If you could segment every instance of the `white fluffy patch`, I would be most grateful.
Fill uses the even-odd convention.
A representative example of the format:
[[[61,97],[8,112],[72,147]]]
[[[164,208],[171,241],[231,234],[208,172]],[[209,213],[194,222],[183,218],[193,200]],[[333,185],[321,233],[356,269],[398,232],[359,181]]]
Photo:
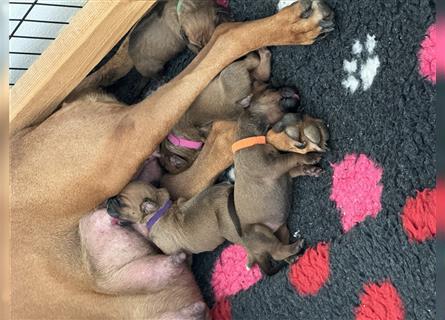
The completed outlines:
[[[366,43],[365,45],[369,55],[372,55],[376,46],[377,42],[375,39],[375,34],[374,36],[370,36],[368,33]]]
[[[227,173],[227,176],[230,182],[234,183],[235,181],[235,170],[234,166],[232,166]]]
[[[343,65],[344,71],[346,71],[348,73],[353,73],[357,71],[357,60],[347,61],[349,60],[344,60],[344,67]]]
[[[378,68],[380,67],[380,63],[378,55],[373,57],[369,58],[366,62],[362,64],[360,72],[360,76],[363,84],[363,90],[368,90],[371,86],[377,74]]]
[[[378,72],[380,65],[380,61],[378,55],[375,54],[375,50],[377,46],[376,36],[367,34],[366,40],[363,43],[359,40],[354,40],[352,47],[352,53],[355,57],[350,61],[345,59],[343,63],[343,69],[346,74],[345,78],[342,82],[343,87],[350,91],[351,93],[355,93],[359,88],[365,91],[371,87]]]
[[[358,79],[354,76],[353,75],[349,75],[347,79],[345,79],[342,83],[343,87],[350,90],[351,93],[355,93],[355,92],[359,87],[360,83]]]
[[[356,40],[353,45],[352,49],[352,53],[355,55],[360,55],[362,53],[363,49],[363,47],[360,41],[358,40]]]
[[[277,10],[279,11],[288,6],[298,1],[299,0],[280,0],[277,5]]]

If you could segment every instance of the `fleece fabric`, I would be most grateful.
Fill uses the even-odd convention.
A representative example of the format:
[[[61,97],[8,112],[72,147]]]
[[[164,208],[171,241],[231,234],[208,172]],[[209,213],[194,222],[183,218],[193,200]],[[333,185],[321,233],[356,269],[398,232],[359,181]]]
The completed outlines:
[[[298,261],[271,277],[259,274],[257,269],[245,270],[243,249],[225,243],[214,252],[194,256],[192,269],[215,319],[266,320],[296,319],[313,320],[340,319],[407,319],[426,320],[435,318],[435,283],[436,261],[434,243],[435,229],[430,224],[436,212],[431,195],[436,186],[435,99],[435,26],[435,1],[428,0],[325,0],[335,12],[336,29],[324,39],[311,46],[272,47],[272,86],[297,86],[301,97],[301,111],[322,119],[328,124],[330,134],[329,149],[321,163],[325,173],[320,178],[304,177],[294,179],[291,211],[288,223],[291,233],[306,240],[307,250]],[[141,95],[132,90],[137,86],[139,75],[134,71],[109,89],[127,103],[135,102],[182,70],[193,58],[193,53],[186,51],[167,64],[160,79],[152,80]],[[229,7],[235,20],[242,21],[264,17],[276,13],[278,0],[229,0]]]

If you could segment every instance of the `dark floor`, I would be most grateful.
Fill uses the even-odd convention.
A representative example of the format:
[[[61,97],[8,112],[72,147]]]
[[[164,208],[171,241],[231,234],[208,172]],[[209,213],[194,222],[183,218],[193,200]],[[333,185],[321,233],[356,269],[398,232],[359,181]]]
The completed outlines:
[[[300,89],[303,111],[325,120],[331,135],[330,150],[321,164],[326,172],[321,178],[300,178],[294,182],[293,207],[289,222],[291,232],[298,230],[311,247],[321,241],[331,242],[330,258],[331,274],[327,283],[315,297],[300,297],[289,283],[286,268],[273,277],[266,277],[248,290],[229,298],[232,306],[233,319],[312,319],[354,319],[354,310],[359,304],[359,295],[365,283],[390,280],[399,293],[404,305],[407,319],[425,320],[434,318],[435,302],[435,259],[434,242],[410,243],[400,222],[400,214],[407,198],[415,196],[416,191],[435,187],[435,110],[433,105],[435,86],[419,74],[417,54],[427,29],[434,22],[435,10],[434,0],[326,0],[336,13],[336,29],[324,40],[310,47],[281,47],[271,48],[273,56],[273,75],[271,81],[274,86],[293,85]],[[333,170],[330,164],[342,161],[347,154],[364,154],[383,170],[382,208],[375,219],[369,218],[344,235],[342,231],[339,211],[330,199]],[[371,56],[379,56],[380,66],[371,87],[365,91],[361,87],[353,94],[341,85],[347,74],[343,69],[344,60],[353,60],[352,46],[357,39],[365,43],[368,34],[375,37],[377,44]],[[230,0],[230,9],[237,20],[248,20],[273,14],[276,6],[275,0]],[[195,257],[193,269],[210,307],[215,302],[209,282],[214,262],[223,247],[213,253],[201,254]],[[164,80],[171,78],[193,58],[191,52],[186,52],[167,65]],[[117,84],[113,90],[128,100],[131,95],[131,88],[122,89],[122,84]],[[365,62],[368,54],[363,52],[358,62]],[[137,82],[137,74],[129,78]]]

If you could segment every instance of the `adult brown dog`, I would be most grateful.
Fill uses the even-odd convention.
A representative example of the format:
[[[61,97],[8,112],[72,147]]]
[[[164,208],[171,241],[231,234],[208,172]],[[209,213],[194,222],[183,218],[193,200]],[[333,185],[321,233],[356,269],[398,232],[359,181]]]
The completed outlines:
[[[11,138],[11,172],[12,288],[12,314],[15,319],[49,318],[104,319],[158,318],[160,312],[179,309],[194,303],[188,297],[199,295],[197,286],[182,285],[182,289],[175,291],[175,300],[161,294],[114,296],[95,293],[77,259],[80,249],[78,236],[75,232],[80,219],[84,214],[111,196],[117,194],[129,181],[140,165],[156,148],[200,93],[223,68],[238,58],[262,47],[274,45],[310,45],[324,32],[332,30],[332,11],[321,1],[302,0],[270,17],[251,22],[225,24],[218,27],[209,43],[183,72],[148,98],[130,108],[101,95],[90,95],[66,105],[35,128],[28,128]]]

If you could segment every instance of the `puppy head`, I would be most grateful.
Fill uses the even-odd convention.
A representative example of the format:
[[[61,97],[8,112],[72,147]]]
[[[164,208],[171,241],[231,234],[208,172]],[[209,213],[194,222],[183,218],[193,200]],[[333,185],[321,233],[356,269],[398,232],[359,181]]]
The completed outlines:
[[[299,104],[299,97],[295,89],[288,87],[284,87],[280,89],[273,89],[263,85],[256,85],[254,88],[254,93],[249,106],[249,112],[260,117],[265,117],[269,124],[275,124],[281,119],[282,119],[285,113],[295,109]]]
[[[153,215],[170,198],[168,191],[165,189],[158,189],[149,184],[139,181],[135,181],[127,185],[118,195],[107,200],[107,211],[110,216],[119,220],[121,225],[124,225],[134,223],[146,223]]]
[[[279,151],[292,152],[303,154],[310,152],[325,152],[327,149],[327,143],[329,136],[326,126],[322,120],[313,118],[307,115],[302,116],[302,115],[295,113],[287,113],[281,120],[277,122],[267,135],[267,141],[276,147]]]
[[[188,46],[192,51],[196,53],[204,47],[209,41],[216,27],[220,21],[218,10],[214,1],[212,0],[180,0],[177,7],[179,20],[182,30],[188,40]]]

